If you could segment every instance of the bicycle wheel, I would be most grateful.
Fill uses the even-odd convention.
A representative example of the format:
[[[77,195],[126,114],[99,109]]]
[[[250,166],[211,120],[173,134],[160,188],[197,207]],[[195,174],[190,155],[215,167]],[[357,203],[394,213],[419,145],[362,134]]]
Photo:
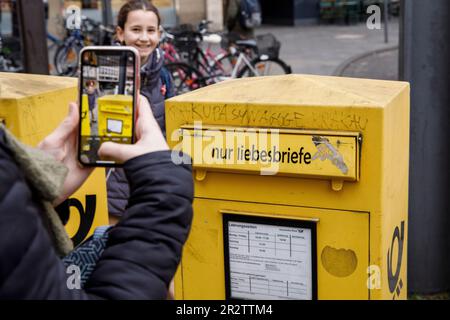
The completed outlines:
[[[245,67],[240,70],[237,76],[238,78],[245,77],[263,76],[276,75],[288,74],[292,73],[291,67],[281,60],[276,58],[272,58],[266,59],[256,58],[251,62],[252,68],[246,65]]]
[[[82,48],[82,45],[78,43],[73,43],[72,45],[68,45],[64,44],[58,47],[54,58],[54,62],[55,68],[58,74],[64,76],[75,76],[78,69],[79,58],[79,54]]]
[[[164,66],[170,73],[172,75],[174,91],[175,95],[177,95],[191,91],[199,88],[205,86],[204,78],[200,72],[194,68],[190,66],[185,63],[169,63]]]

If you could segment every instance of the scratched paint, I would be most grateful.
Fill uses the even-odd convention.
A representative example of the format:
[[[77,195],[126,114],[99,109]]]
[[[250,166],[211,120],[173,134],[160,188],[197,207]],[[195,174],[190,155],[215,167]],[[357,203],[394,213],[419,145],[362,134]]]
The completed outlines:
[[[313,136],[312,138],[313,142],[318,150],[312,158],[312,161],[319,159],[322,161],[328,160],[332,162],[332,164],[336,166],[343,174],[348,174],[348,168],[344,161],[343,157],[333,145],[329,141],[327,138],[319,136]]]
[[[354,273],[357,267],[357,257],[354,251],[349,249],[338,249],[328,246],[327,246],[322,250],[321,257],[322,265],[327,272],[334,276],[339,277],[347,277]]]
[[[186,250],[185,254],[189,256],[193,259],[198,263],[202,264],[217,265],[219,260],[214,259],[210,259],[211,255],[209,254],[212,252],[217,252],[219,237],[219,231],[216,229],[204,228],[193,224],[189,237],[191,241],[186,244],[185,249]],[[197,246],[193,246],[189,243],[200,241],[201,245]]]

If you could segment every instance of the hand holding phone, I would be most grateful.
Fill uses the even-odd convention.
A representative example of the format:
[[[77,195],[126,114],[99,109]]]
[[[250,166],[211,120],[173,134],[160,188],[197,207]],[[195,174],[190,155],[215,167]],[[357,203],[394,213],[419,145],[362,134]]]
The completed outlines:
[[[131,159],[147,153],[158,151],[168,150],[169,148],[158,124],[152,113],[151,108],[147,100],[144,96],[140,96],[137,109],[136,134],[137,142],[132,145],[119,144],[112,142],[104,142],[99,150],[100,157],[110,158],[115,161],[123,163]]]
[[[108,167],[119,166],[124,162],[107,158],[101,158],[98,153],[100,146],[105,142],[112,142],[119,144],[132,145],[135,141],[135,130],[136,106],[139,87],[140,61],[138,51],[132,47],[109,46],[111,47],[85,47],[80,53],[79,101],[80,107],[80,125],[78,141],[78,160],[84,166],[103,166]]]
[[[61,195],[52,205],[58,205],[77,190],[85,181],[89,176],[94,168],[82,168],[78,162],[76,157],[77,151],[77,139],[79,120],[79,114],[78,105],[75,103],[69,103],[69,113],[56,129],[42,141],[38,144],[38,148],[54,157],[58,161],[62,162],[69,170],[61,192]]]

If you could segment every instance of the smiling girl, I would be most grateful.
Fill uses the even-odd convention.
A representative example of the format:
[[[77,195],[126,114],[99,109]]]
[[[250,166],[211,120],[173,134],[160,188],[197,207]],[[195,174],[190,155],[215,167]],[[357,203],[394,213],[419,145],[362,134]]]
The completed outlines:
[[[168,88],[163,82],[161,75],[164,62],[163,53],[158,47],[161,35],[160,31],[161,21],[158,9],[147,0],[131,0],[124,4],[121,8],[118,14],[118,24],[116,30],[116,36],[121,45],[131,46],[137,49],[140,55],[141,69],[141,94],[145,96],[150,103],[154,115],[165,135],[165,124],[164,99],[172,94],[166,92]]]
[[[147,98],[152,110],[153,114],[165,136],[165,109],[164,102],[165,98],[171,96],[170,87],[163,83],[162,76],[164,60],[161,50],[158,46],[160,38],[160,31],[161,19],[157,8],[147,0],[132,0],[126,2],[119,11],[117,20],[118,24],[116,30],[116,38],[120,45],[132,46],[138,50],[141,64],[141,72],[140,70],[141,82],[140,93]],[[117,217],[121,216],[125,210],[128,201],[129,189],[128,182],[122,169],[110,170],[107,182],[108,192],[108,210],[113,222],[117,221]]]

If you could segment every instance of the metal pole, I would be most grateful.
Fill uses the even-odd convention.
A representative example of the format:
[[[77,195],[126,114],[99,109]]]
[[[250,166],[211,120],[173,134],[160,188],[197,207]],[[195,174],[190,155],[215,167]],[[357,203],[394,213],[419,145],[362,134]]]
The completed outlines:
[[[45,20],[44,4],[42,0],[17,0],[17,12],[19,23],[21,43],[23,52],[25,72],[27,73],[44,74],[49,75],[49,64]]]
[[[114,24],[113,20],[111,0],[102,0],[102,24],[106,26],[110,26]],[[106,31],[102,30],[101,33],[101,45],[110,45],[112,40],[112,39],[109,38],[109,36]]]
[[[112,9],[111,0],[102,0],[102,24],[107,26],[112,25],[114,24],[112,14]]]
[[[450,21],[447,16],[450,11],[450,0],[435,0],[431,2],[420,0],[408,0],[403,3],[402,33],[400,46],[402,55],[399,62],[402,64],[400,78],[411,83],[411,110],[410,123],[411,127],[410,146],[409,222],[408,283],[410,293],[436,293],[450,290],[450,178],[450,152],[449,148],[450,138],[449,122],[450,118],[450,63]]]
[[[398,74],[398,78],[399,80],[403,80],[405,79],[404,74],[404,50],[405,52],[404,43],[405,45],[404,37],[405,31],[404,33],[405,20],[404,22],[406,9],[405,6],[405,0],[400,0],[399,24],[399,53]]]
[[[389,7],[389,0],[384,0],[384,31],[385,43],[388,43],[389,39],[388,38],[388,21],[389,11],[388,13]]]
[[[119,59],[119,75],[118,94],[124,95],[125,93],[127,71],[127,69],[128,53],[122,53]]]

